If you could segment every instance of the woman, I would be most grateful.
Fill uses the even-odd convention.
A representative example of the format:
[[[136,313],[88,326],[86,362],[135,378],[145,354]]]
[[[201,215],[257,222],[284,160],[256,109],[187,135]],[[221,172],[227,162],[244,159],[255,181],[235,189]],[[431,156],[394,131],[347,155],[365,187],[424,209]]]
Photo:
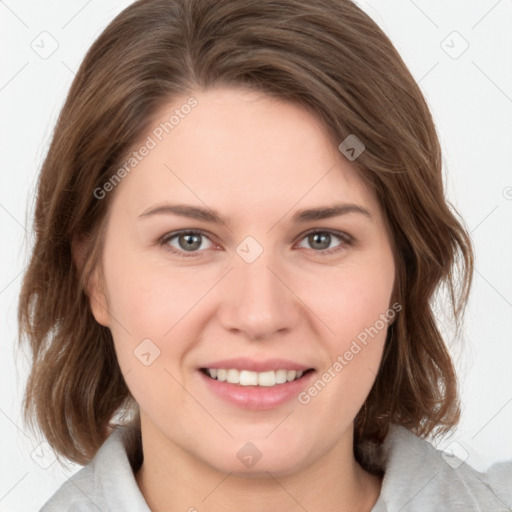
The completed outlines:
[[[511,504],[512,464],[497,465],[483,475],[435,450],[425,438],[446,433],[458,423],[459,409],[455,371],[431,309],[431,299],[440,285],[447,285],[455,318],[461,318],[470,288],[473,259],[470,238],[445,201],[441,173],[441,152],[432,119],[419,89],[389,40],[368,16],[351,2],[153,0],[136,2],[116,17],[90,49],[71,87],[41,173],[35,217],[37,241],[22,289],[19,311],[21,329],[30,342],[34,358],[25,398],[26,418],[40,427],[57,454],[85,466],[41,510],[258,510],[278,507],[285,510],[506,510]]]

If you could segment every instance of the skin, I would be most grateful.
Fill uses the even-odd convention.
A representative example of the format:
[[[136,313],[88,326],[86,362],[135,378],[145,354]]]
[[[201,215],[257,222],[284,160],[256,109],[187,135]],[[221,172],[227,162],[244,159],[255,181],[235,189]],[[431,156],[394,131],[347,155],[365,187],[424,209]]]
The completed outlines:
[[[371,389],[381,360],[386,334],[385,327],[305,406],[295,398],[271,410],[253,411],[231,404],[212,392],[197,368],[206,362],[244,355],[255,359],[284,358],[311,366],[318,377],[349,349],[352,341],[390,308],[395,272],[392,245],[377,198],[364,185],[351,162],[343,157],[315,116],[298,106],[242,89],[218,88],[193,94],[199,103],[116,187],[109,212],[101,261],[90,285],[91,307],[97,321],[111,329],[118,359],[129,389],[140,406],[144,461],[135,478],[150,508],[158,512],[180,510],[223,511],[370,510],[380,494],[381,481],[360,468],[353,455],[353,421]],[[220,212],[224,225],[163,213],[139,217],[143,212],[167,202],[210,208]],[[341,202],[361,205],[372,217],[355,212],[299,225],[291,219],[298,210],[321,207]],[[185,228],[204,231],[193,257],[181,257],[168,247],[189,255],[178,237],[162,242],[162,236]],[[335,230],[350,235],[351,244],[333,234],[325,246],[338,251],[326,256],[306,234],[311,231]],[[254,262],[246,263],[235,250],[247,236],[252,236],[264,250]],[[133,353],[146,338],[160,349],[160,355],[146,367]],[[252,468],[245,467],[236,454],[249,440],[263,456]],[[160,109],[154,126],[170,118],[173,110],[186,102],[187,96]]]

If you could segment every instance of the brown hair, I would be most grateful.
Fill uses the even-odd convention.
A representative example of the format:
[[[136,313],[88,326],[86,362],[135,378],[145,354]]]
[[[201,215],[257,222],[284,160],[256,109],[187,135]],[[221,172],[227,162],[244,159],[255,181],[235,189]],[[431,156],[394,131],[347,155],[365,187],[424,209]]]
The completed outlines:
[[[367,147],[354,163],[366,183],[375,191],[389,226],[395,250],[396,276],[394,298],[403,307],[388,332],[381,367],[371,392],[355,420],[354,448],[356,457],[367,470],[374,470],[367,447],[379,446],[392,423],[401,424],[423,437],[449,431],[458,421],[460,412],[454,367],[434,317],[432,301],[440,285],[446,285],[456,325],[460,323],[472,280],[473,257],[470,239],[444,196],[440,147],[432,117],[419,88],[387,36],[359,7],[347,0],[139,0],[116,17],[90,48],[75,78],[59,118],[40,174],[35,215],[35,247],[24,279],[19,306],[20,340],[27,336],[33,359],[24,402],[24,416],[31,427],[37,423],[56,453],[82,465],[88,462],[105,440],[117,414],[121,423],[134,411],[131,421],[135,444],[141,440],[138,407],[128,389],[117,362],[110,330],[98,324],[92,315],[85,285],[101,251],[102,233],[112,194],[99,201],[93,193],[114,175],[138,140],[146,135],[156,111],[176,98],[215,86],[247,87],[309,109],[323,122],[336,146],[352,133]],[[73,258],[73,242],[89,237],[93,249],[85,256],[85,266],[79,270]]]

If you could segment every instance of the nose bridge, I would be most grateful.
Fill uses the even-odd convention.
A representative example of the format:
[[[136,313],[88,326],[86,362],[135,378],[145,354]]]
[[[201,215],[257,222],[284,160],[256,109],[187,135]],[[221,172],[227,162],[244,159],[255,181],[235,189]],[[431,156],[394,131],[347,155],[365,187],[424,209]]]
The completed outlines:
[[[260,250],[256,256],[256,248],[249,240],[247,246],[240,244],[230,282],[231,289],[227,293],[223,304],[222,319],[225,328],[232,330],[243,331],[252,339],[267,337],[277,332],[292,328],[299,318],[298,305],[295,297],[285,284],[286,280],[275,257],[270,250]]]

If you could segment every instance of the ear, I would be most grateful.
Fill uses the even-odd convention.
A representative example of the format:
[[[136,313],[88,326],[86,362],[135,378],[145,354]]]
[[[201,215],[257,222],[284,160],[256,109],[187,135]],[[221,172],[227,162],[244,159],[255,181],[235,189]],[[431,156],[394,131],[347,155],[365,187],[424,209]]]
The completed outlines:
[[[74,240],[72,244],[72,252],[74,261],[79,275],[89,274],[89,276],[84,284],[84,290],[88,298],[92,314],[98,323],[106,327],[110,327],[110,316],[108,310],[108,302],[104,280],[102,274],[101,264],[97,263],[91,270],[88,258],[94,250],[92,242],[84,238],[79,240]]]

